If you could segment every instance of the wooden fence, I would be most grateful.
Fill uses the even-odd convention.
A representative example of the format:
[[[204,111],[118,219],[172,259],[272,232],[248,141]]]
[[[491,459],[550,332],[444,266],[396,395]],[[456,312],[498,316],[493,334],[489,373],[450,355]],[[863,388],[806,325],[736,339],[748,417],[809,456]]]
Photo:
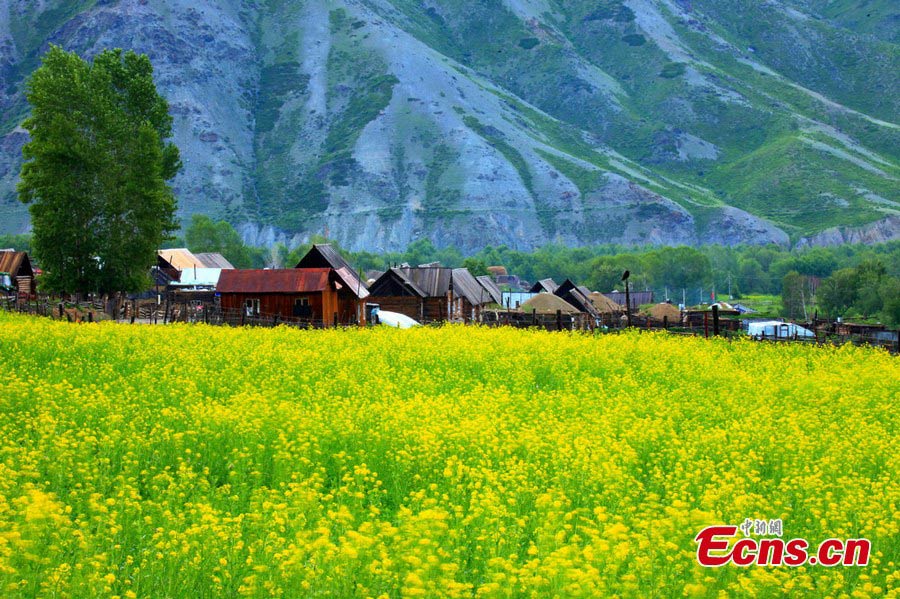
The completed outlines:
[[[337,326],[348,328],[359,326],[356,324],[340,324],[328,320],[281,316],[272,314],[248,314],[241,310],[223,310],[216,302],[157,304],[155,300],[111,301],[106,297],[80,302],[62,301],[57,298],[41,297],[28,300],[12,296],[0,298],[0,309],[76,322],[94,322],[102,320],[112,320],[143,324],[202,323],[217,326],[246,326],[263,327],[286,326],[304,329],[318,329]],[[597,319],[584,314],[539,314],[497,310],[484,310],[474,319],[459,319],[449,321],[491,327],[506,326],[518,328],[536,328],[552,331],[579,331],[597,334],[620,333],[628,328],[623,318],[608,317]],[[754,336],[755,341],[771,343],[798,343],[810,345],[842,345],[847,343],[881,347],[893,353],[900,353],[900,331],[894,331],[894,338],[888,338],[884,335],[853,335],[817,332],[814,338],[772,335]],[[690,327],[639,317],[632,317],[633,328],[642,332],[664,331],[668,334],[707,337],[721,336],[729,339],[746,338],[746,333],[729,326],[722,326],[715,330],[712,326]],[[440,326],[448,321],[435,319],[420,323],[426,326]],[[819,323],[807,323],[814,331]]]

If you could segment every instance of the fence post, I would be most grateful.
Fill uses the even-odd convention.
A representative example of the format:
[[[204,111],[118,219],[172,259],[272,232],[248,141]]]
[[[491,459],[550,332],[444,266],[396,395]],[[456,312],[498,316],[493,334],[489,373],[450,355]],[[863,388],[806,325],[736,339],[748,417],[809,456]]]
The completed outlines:
[[[704,332],[705,338],[709,338],[708,321],[708,312],[704,312]]]
[[[333,325],[336,329],[338,326],[338,314],[339,313],[335,312],[333,314]]]
[[[89,311],[88,314],[88,321],[89,323],[93,323],[93,311]]]
[[[557,331],[561,331],[562,329],[562,318],[561,311],[559,308],[556,312],[556,317]]]
[[[663,320],[663,325],[665,330],[668,330],[668,316],[666,315],[664,315]]]
[[[714,336],[719,336],[719,311],[718,306],[714,304],[712,307],[713,321],[713,332]]]

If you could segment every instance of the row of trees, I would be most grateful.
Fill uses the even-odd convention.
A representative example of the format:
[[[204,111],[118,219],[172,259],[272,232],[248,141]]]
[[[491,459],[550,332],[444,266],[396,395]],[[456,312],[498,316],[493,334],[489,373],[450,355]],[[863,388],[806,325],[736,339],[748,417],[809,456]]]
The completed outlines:
[[[682,298],[682,289],[689,304],[709,301],[714,289],[720,297],[729,292],[734,298],[746,294],[781,294],[785,317],[810,319],[817,310],[824,317],[852,316],[880,318],[885,322],[898,323],[897,307],[900,302],[900,241],[874,245],[850,245],[789,250],[775,246],[637,248],[609,245],[575,248],[551,245],[527,253],[503,247],[487,247],[473,256],[466,257],[455,248],[436,248],[429,240],[417,240],[403,252],[375,253],[342,251],[359,270],[384,270],[394,264],[407,263],[414,265],[436,262],[449,266],[465,266],[475,274],[486,274],[488,265],[505,265],[510,272],[530,281],[550,277],[559,281],[570,278],[593,289],[608,291],[620,286],[622,271],[631,270],[634,288],[667,292],[676,302]],[[291,267],[309,249],[309,242],[291,250],[279,244],[270,249],[246,246],[230,224],[197,215],[187,229],[184,241],[192,251],[220,251],[238,267]],[[316,237],[311,242],[325,242],[326,238]]]

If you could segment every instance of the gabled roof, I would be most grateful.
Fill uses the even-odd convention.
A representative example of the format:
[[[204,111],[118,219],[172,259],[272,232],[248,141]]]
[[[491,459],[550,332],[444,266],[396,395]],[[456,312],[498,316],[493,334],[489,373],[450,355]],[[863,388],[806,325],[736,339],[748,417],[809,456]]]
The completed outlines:
[[[248,270],[226,269],[221,271],[216,290],[220,293],[305,293],[323,291],[329,287],[329,278],[334,269],[326,268],[309,268],[305,269],[254,269]]]
[[[202,263],[204,268],[227,269],[234,269],[234,266],[220,253],[196,253],[194,255],[196,259]]]
[[[348,289],[362,299],[369,295],[368,287],[346,260],[329,244],[314,244],[307,253],[294,267],[298,269],[317,268],[331,268],[335,270]]]
[[[448,293],[452,274],[452,269],[443,267],[401,267],[392,269],[400,274],[408,281],[414,285],[424,294],[423,297],[444,297]]]
[[[566,279],[557,289],[554,294],[578,309],[579,311],[587,313],[596,318],[600,315],[589,297],[590,293],[586,288],[577,286],[569,279]]]
[[[489,275],[484,275],[476,277],[476,278],[479,283],[485,290],[488,294],[493,302],[497,304],[502,304],[502,292],[500,289]]]
[[[538,293],[543,292],[554,293],[559,286],[552,278],[546,278],[538,281],[531,287],[529,291],[533,293]]]
[[[9,273],[12,277],[21,276],[34,276],[34,271],[27,253],[22,251],[4,250],[0,252],[0,272]]]
[[[454,296],[463,297],[473,305],[480,305],[492,302],[491,295],[466,268],[453,269],[445,267],[395,267],[386,272],[373,283],[371,289],[373,295],[383,297],[394,295],[401,290],[410,295],[415,295],[421,298],[445,297],[449,291],[452,283]]]
[[[464,297],[471,305],[476,306],[484,305],[492,302],[491,296],[471,273],[465,268],[457,268],[452,270],[452,279],[454,295]]]
[[[158,251],[158,255],[162,257],[174,267],[179,270],[196,267],[201,268],[206,267],[195,255],[186,248],[172,248],[168,249],[163,249]]]

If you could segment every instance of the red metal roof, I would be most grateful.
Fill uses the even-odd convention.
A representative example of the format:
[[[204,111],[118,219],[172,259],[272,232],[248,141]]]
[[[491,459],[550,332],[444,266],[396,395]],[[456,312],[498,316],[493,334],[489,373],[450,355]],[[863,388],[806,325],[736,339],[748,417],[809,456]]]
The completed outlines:
[[[304,293],[321,291],[327,289],[329,285],[329,275],[333,270],[329,268],[306,268],[302,269],[274,269],[222,270],[216,289],[220,293]]]

